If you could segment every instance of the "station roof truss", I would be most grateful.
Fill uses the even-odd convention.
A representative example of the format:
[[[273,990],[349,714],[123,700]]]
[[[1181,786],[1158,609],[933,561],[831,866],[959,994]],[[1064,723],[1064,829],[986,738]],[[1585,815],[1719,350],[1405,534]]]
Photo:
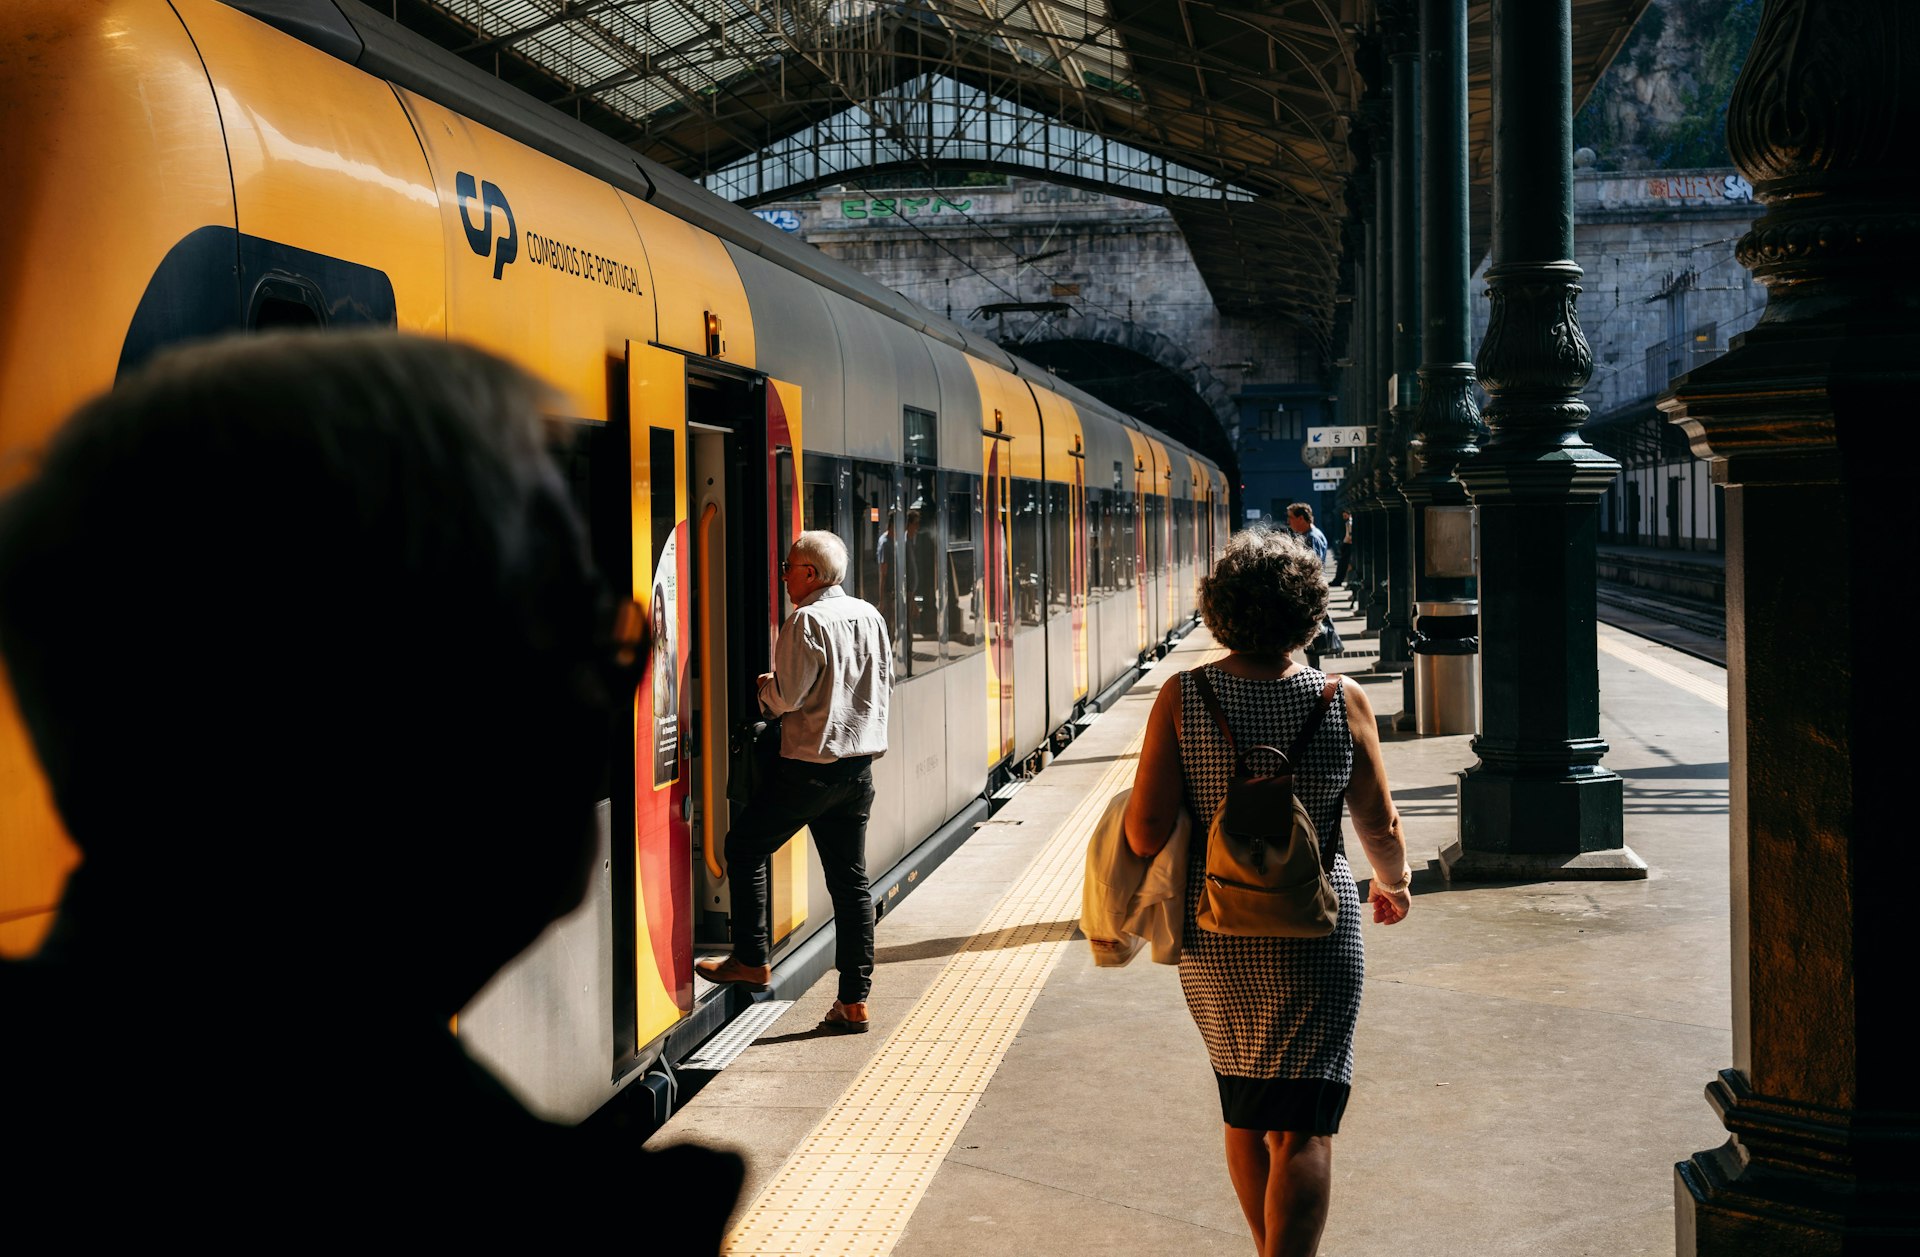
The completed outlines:
[[[367,0],[372,6],[540,99],[730,199],[755,206],[838,183],[923,183],[934,170],[1004,171],[1167,205],[1182,231],[1221,312],[1304,325],[1329,344],[1354,160],[1352,137],[1367,104],[1370,76],[1384,80],[1383,38],[1410,28],[1411,0],[619,0]],[[1469,121],[1476,257],[1486,246],[1491,165],[1490,4],[1469,4]],[[1573,0],[1575,101],[1583,100],[1650,0]]]

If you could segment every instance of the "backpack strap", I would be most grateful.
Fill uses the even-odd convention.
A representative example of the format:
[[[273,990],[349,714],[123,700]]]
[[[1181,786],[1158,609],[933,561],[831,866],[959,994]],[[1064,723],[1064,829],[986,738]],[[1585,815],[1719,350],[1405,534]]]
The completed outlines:
[[[1202,666],[1189,670],[1187,674],[1193,678],[1199,693],[1212,718],[1235,758],[1237,773],[1245,776],[1245,766],[1240,763],[1241,756],[1228,724],[1222,705]]]
[[[1329,709],[1334,696],[1339,690],[1342,683],[1338,676],[1328,678],[1316,708],[1310,715],[1286,753],[1289,764],[1297,763],[1308,742],[1321,724]]]
[[[1206,676],[1204,667],[1197,667],[1186,672],[1193,679],[1202,699],[1234,758],[1236,775],[1243,777],[1249,775],[1249,770],[1233,736],[1217,693]],[[1342,683],[1338,677],[1329,677],[1316,707],[1285,754],[1289,768],[1298,761],[1300,755],[1324,719],[1334,697]]]

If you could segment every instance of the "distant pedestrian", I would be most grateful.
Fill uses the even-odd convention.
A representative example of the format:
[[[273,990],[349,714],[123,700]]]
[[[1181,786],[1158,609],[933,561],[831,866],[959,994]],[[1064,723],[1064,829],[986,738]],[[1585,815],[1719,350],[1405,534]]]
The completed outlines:
[[[1329,546],[1325,535],[1314,525],[1312,507],[1305,503],[1293,503],[1288,508],[1287,522],[1296,540],[1311,550],[1321,565],[1323,577],[1329,554]],[[1320,628],[1303,646],[1310,668],[1319,668],[1321,653],[1318,647],[1322,642],[1332,640],[1335,636],[1329,613],[1324,618]]]
[[[849,550],[831,532],[807,531],[797,536],[781,569],[794,610],[781,626],[772,671],[759,677],[759,702],[767,715],[781,717],[780,757],[770,779],[732,825],[725,845],[731,894],[733,949],[729,957],[696,965],[708,980],[764,989],[771,980],[770,859],[802,826],[810,829],[834,909],[838,997],[822,1021],[836,1031],[863,1032],[871,1028],[867,1006],[874,960],[875,916],[865,862],[865,836],[874,793],[871,762],[886,751],[893,650],[886,621],[874,606],[843,592]]]
[[[1300,546],[1265,528],[1236,533],[1200,589],[1201,615],[1229,657],[1205,669],[1239,745],[1290,746],[1324,701],[1326,712],[1293,763],[1295,794],[1311,814],[1339,906],[1334,932],[1318,938],[1229,936],[1200,929],[1196,913],[1208,865],[1203,857],[1189,860],[1179,972],[1186,1001],[1205,1042],[1221,1100],[1228,1172],[1260,1254],[1312,1257],[1327,1221],[1332,1181],[1330,1148],[1352,1089],[1354,1038],[1365,968],[1358,891],[1341,841],[1341,809],[1349,811],[1374,873],[1370,895],[1374,922],[1393,925],[1408,913],[1410,877],[1398,814],[1391,799],[1373,712],[1362,687],[1341,678],[1328,694],[1328,676],[1292,662],[1289,654],[1312,634],[1324,614],[1327,592],[1322,570]],[[1152,857],[1168,841],[1183,803],[1197,827],[1206,825],[1224,798],[1235,757],[1213,722],[1194,676],[1182,675],[1163,687],[1151,712],[1125,823],[1127,843],[1140,857]]]
[[[1294,503],[1288,506],[1288,526],[1301,542],[1309,547],[1324,566],[1329,556],[1329,544],[1323,532],[1314,525],[1313,511],[1310,505],[1303,503]]]
[[[1353,517],[1351,511],[1342,510],[1343,532],[1342,538],[1338,545],[1336,571],[1332,583],[1336,586],[1345,587],[1348,579],[1354,542],[1353,533]]]

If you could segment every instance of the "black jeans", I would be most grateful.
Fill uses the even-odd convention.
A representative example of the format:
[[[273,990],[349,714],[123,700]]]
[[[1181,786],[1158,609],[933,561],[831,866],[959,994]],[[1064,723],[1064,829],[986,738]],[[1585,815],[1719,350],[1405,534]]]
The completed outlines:
[[[864,1002],[870,990],[874,959],[875,915],[865,863],[865,834],[874,795],[870,756],[817,764],[781,757],[761,794],[752,800],[730,830],[725,845],[731,891],[733,956],[744,965],[766,965],[771,950],[770,857],[803,826],[810,828],[834,909],[839,998],[844,1003]]]

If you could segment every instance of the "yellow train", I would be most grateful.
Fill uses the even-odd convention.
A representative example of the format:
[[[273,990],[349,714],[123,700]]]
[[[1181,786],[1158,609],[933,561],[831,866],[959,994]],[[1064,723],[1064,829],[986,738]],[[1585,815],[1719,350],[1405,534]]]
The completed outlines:
[[[382,325],[475,343],[523,364],[572,398],[568,468],[607,576],[650,609],[659,639],[604,808],[605,875],[586,903],[502,972],[459,1018],[459,1033],[535,1110],[579,1120],[654,1063],[694,1045],[727,1015],[726,993],[695,989],[694,948],[726,940],[723,848],[728,757],[784,609],[776,564],[800,528],[833,528],[853,549],[849,591],[878,604],[893,627],[898,677],[888,755],[878,762],[868,858],[879,908],[966,835],[1009,775],[1067,737],[1099,698],[1192,621],[1195,583],[1229,528],[1223,474],[1203,458],[446,54],[352,0],[13,0],[0,9],[0,155],[14,227],[0,258],[0,488],[74,406],[167,344],[260,327]],[[0,957],[29,954],[43,937],[74,859],[0,677]],[[825,968],[830,907],[803,833],[775,860],[776,982],[792,987]]]

